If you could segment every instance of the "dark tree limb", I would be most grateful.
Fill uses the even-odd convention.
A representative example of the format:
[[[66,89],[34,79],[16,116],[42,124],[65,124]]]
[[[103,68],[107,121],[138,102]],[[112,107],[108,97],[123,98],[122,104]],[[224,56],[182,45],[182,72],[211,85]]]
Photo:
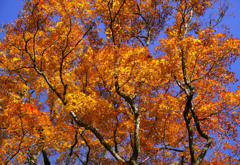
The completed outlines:
[[[125,163],[123,162],[127,162],[117,153],[116,152],[113,148],[112,150],[112,148],[104,139],[102,135],[98,132],[96,128],[88,124],[83,123],[82,121],[77,118],[76,114],[72,111],[70,111],[70,113],[74,120],[77,124],[78,126],[83,127],[87,130],[89,130],[97,137],[99,141],[112,155],[116,160]]]
[[[76,129],[75,137],[74,135],[75,140],[73,144],[72,144],[70,149],[69,154],[66,161],[66,165],[70,164],[71,159],[70,161],[72,154],[73,156],[74,151],[74,147],[78,144],[78,132]]]
[[[51,165],[51,164],[47,155],[46,151],[44,150],[42,150],[42,153],[44,161],[44,165]]]

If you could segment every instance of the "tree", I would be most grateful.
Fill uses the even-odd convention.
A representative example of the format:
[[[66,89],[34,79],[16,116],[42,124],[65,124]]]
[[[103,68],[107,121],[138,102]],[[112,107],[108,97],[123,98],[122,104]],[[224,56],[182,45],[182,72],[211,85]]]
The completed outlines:
[[[0,77],[1,97],[1,110],[0,161],[6,164],[35,164],[42,162],[46,165],[51,163],[60,164],[129,164],[133,165],[142,164],[218,164],[239,163],[239,141],[238,137],[239,119],[239,104],[240,90],[232,91],[230,85],[238,81],[230,70],[230,66],[239,56],[240,40],[233,37],[228,33],[217,32],[216,28],[225,14],[228,7],[226,3],[222,4],[220,0],[149,0],[145,1],[123,0],[99,0],[95,1],[87,0],[82,1],[74,0],[26,0],[16,22],[4,25],[0,30],[6,34],[0,44],[1,55],[0,60],[1,73]],[[218,14],[217,18],[209,17],[209,11],[213,6],[218,7]],[[219,141],[224,142],[223,149],[216,150]],[[204,159],[209,152],[211,159]]]

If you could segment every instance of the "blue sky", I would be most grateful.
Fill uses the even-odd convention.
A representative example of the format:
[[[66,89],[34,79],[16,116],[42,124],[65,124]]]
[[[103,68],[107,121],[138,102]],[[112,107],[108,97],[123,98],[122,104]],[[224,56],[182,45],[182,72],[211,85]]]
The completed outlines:
[[[223,18],[223,23],[227,25],[230,29],[231,35],[232,33],[234,37],[239,38],[240,38],[240,0],[229,0],[232,4],[231,8],[230,8],[228,13],[224,19]],[[240,86],[240,59],[238,59],[232,67],[232,71],[236,73],[236,76],[239,80],[239,82],[237,82],[233,89],[236,89],[236,86]],[[230,13],[233,12],[233,16],[230,16]]]
[[[17,18],[18,11],[22,8],[23,1],[21,0],[0,0],[0,23],[7,23],[12,21]]]

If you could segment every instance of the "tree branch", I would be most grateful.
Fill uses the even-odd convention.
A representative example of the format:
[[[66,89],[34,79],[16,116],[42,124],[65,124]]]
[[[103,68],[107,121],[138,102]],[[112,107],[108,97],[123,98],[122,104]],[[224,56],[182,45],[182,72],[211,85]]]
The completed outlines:
[[[207,142],[204,146],[204,147],[201,152],[201,153],[198,157],[194,165],[199,165],[202,161],[206,154],[206,153],[210,146],[212,141],[212,138],[206,134],[201,130],[199,121],[197,116],[193,108],[192,103],[190,108],[193,116],[193,118],[198,132],[200,136],[207,140]]]
[[[112,155],[117,161],[126,162],[117,152],[116,154],[116,151],[112,149],[110,145],[105,141],[103,137],[97,130],[97,129],[90,125],[84,123],[77,118],[76,114],[72,111],[70,111],[70,113],[74,120],[78,125],[78,126],[83,127],[87,130],[89,130],[97,137],[100,142]]]
[[[71,146],[69,154],[66,161],[66,165],[70,164],[70,159],[74,152],[72,151],[74,151],[74,147],[78,144],[78,138],[77,134],[78,136],[78,132],[76,129],[75,136],[75,140],[73,144]]]

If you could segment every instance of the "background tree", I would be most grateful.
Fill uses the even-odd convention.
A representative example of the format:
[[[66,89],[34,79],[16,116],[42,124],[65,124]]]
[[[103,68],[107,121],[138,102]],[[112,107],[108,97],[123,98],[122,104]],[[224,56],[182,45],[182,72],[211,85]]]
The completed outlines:
[[[51,163],[60,164],[136,164],[218,164],[239,163],[239,141],[238,137],[239,119],[239,90],[232,92],[229,85],[237,81],[229,67],[239,56],[240,41],[227,33],[217,33],[215,29],[220,22],[228,7],[226,3],[219,0],[150,0],[146,1],[122,0],[99,0],[95,1],[59,0],[26,0],[16,22],[4,25],[1,29],[5,34],[0,44],[1,54],[0,59],[1,73],[0,78],[1,88],[1,112],[0,161],[6,164],[36,164],[42,161],[46,165]],[[208,16],[208,10],[214,6],[218,9],[218,16],[205,21]],[[218,145],[218,141],[224,142],[223,150],[214,151],[214,147]],[[211,159],[203,160],[211,149]]]

